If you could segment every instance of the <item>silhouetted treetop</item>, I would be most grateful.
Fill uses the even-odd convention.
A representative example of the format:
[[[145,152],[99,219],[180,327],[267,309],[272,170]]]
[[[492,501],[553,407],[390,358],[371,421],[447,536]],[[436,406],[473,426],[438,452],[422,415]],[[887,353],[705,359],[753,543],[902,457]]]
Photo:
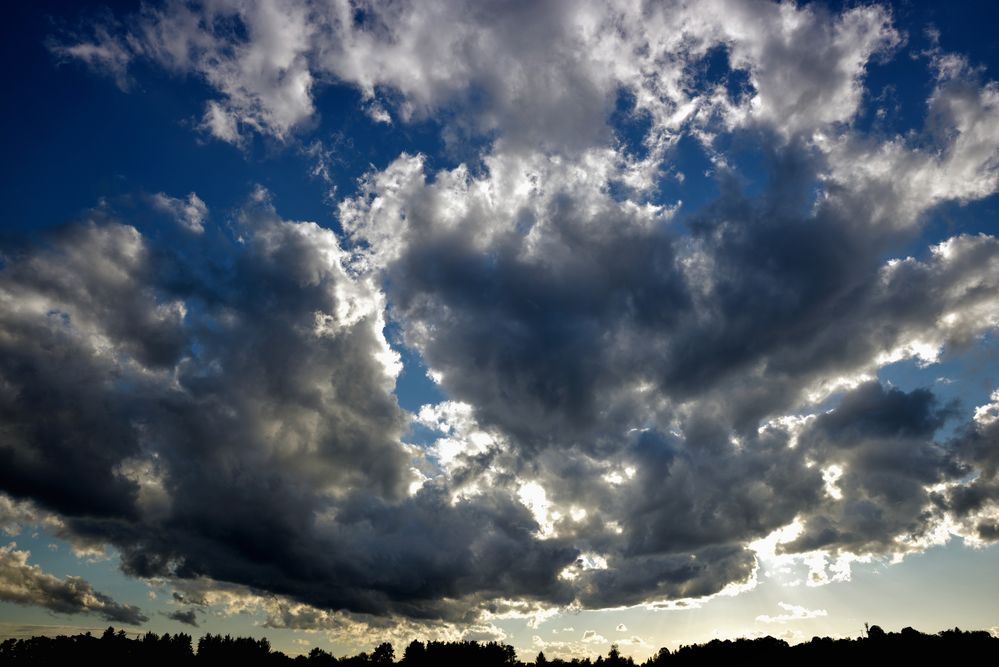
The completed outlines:
[[[204,634],[194,650],[191,636],[183,633],[158,635],[152,631],[131,639],[124,631],[110,627],[98,639],[87,633],[73,636],[13,638],[0,642],[0,664],[49,665],[92,661],[102,666],[123,664],[153,667],[160,665],[276,665],[328,666],[401,665],[408,667],[524,667],[512,646],[493,642],[410,642],[398,663],[391,643],[381,643],[370,652],[338,658],[317,646],[307,654],[293,658],[273,649],[267,639]],[[945,630],[935,634],[924,634],[908,626],[897,633],[886,632],[877,625],[865,626],[865,636],[854,639],[813,638],[808,642],[790,646],[786,641],[769,636],[755,639],[715,640],[702,644],[685,645],[672,652],[664,647],[640,665],[644,667],[683,665],[732,664],[760,660],[772,664],[806,664],[810,661],[931,660],[953,659],[956,655],[988,654],[999,649],[999,639],[984,631]],[[620,667],[635,664],[632,658],[622,656],[617,645],[612,645],[606,657],[565,659],[549,658],[539,651],[532,665],[549,667]]]

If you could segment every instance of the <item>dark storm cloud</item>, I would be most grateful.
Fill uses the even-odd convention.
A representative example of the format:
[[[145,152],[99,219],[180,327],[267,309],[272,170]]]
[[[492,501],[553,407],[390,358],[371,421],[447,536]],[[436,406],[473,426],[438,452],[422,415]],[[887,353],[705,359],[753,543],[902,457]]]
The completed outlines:
[[[999,393],[993,393],[990,403],[978,408],[974,420],[960,429],[949,444],[970,467],[974,478],[967,484],[954,487],[947,491],[946,505],[955,515],[969,523],[972,531],[982,541],[995,542],[999,537],[999,467]]]
[[[508,438],[509,452],[462,459],[454,478],[473,477],[504,465],[522,479],[536,479],[559,508],[580,507],[594,514],[581,520],[560,519],[557,533],[608,557],[608,569],[589,574],[598,590],[636,559],[667,563],[697,553],[705,564],[720,553],[717,580],[692,588],[716,591],[743,569],[726,565],[741,546],[801,517],[809,528],[791,548],[891,552],[898,534],[917,539],[942,517],[925,509],[933,499],[926,487],[956,478],[964,468],[931,440],[952,410],[921,390],[910,395],[863,384],[791,446],[790,427],[769,421],[830,392],[830,383],[872,370],[893,354],[900,358],[966,344],[983,325],[976,313],[994,312],[999,284],[999,241],[987,236],[957,236],[933,248],[924,259],[883,260],[906,234],[879,226],[846,191],[812,202],[812,182],[824,163],[794,145],[774,152],[767,192],[753,199],[726,185],[722,197],[692,220],[686,236],[578,182],[550,175],[541,194],[504,200],[497,197],[501,177],[485,174],[469,183],[444,172],[424,183],[421,161],[405,157],[365,184],[366,194],[341,209],[348,231],[381,242],[376,209],[392,233],[387,252],[372,251],[371,264],[382,265],[393,314],[451,397],[472,405],[478,422]],[[823,465],[845,465],[842,502],[827,501]],[[681,571],[649,566],[648,595],[684,589],[669,582]],[[505,179],[511,166],[497,158],[490,166]],[[454,216],[454,201],[463,201],[469,216]]]
[[[818,472],[805,467],[807,453],[800,449],[789,449],[785,435],[767,433],[732,444],[727,430],[718,426],[712,415],[701,415],[694,419],[712,421],[711,425],[687,423],[687,440],[668,437],[672,445],[664,448],[660,439],[648,432],[628,457],[636,469],[635,480],[621,495],[621,517],[625,527],[624,537],[625,553],[635,556],[668,553],[694,553],[707,547],[744,543],[792,521],[795,515],[819,502],[821,485]],[[663,449],[674,453],[663,457]]]
[[[406,424],[393,396],[392,355],[382,337],[380,295],[367,283],[347,276],[334,235],[314,225],[280,221],[260,194],[236,222],[237,243],[212,231],[181,246],[160,246],[131,226],[96,220],[69,228],[43,244],[9,257],[0,279],[3,300],[2,408],[4,419],[2,490],[60,514],[68,531],[84,539],[109,541],[120,550],[124,571],[139,576],[211,577],[297,598],[319,606],[375,613],[398,611],[415,616],[463,616],[468,610],[454,600],[482,595],[537,597],[569,601],[556,573],[578,554],[569,544],[536,541],[534,519],[523,505],[503,493],[452,503],[446,489],[428,485],[415,497],[407,496],[409,458],[398,441]]]
[[[131,513],[135,485],[114,474],[113,467],[139,450],[126,403],[108,402],[98,388],[115,382],[100,335],[112,337],[122,352],[157,368],[176,358],[180,350],[180,312],[159,302],[145,283],[147,253],[136,230],[112,224],[102,226],[92,224],[64,230],[52,243],[61,250],[6,258],[2,288],[6,306],[0,314],[4,335],[0,343],[0,372],[8,389],[0,400],[0,411],[5,427],[0,452],[0,485],[15,496],[43,498],[47,506],[58,511],[96,515]]]
[[[199,627],[195,610],[193,609],[188,609],[186,610],[176,610],[172,612],[164,614],[166,617],[183,624],[191,626],[196,628]]]
[[[524,236],[505,238],[482,254],[469,232],[428,234],[390,269],[388,279],[397,315],[408,326],[435,325],[435,336],[424,341],[421,350],[432,366],[447,376],[446,387],[455,396],[472,403],[485,421],[498,423],[524,446],[591,437],[596,430],[618,438],[622,424],[604,411],[608,393],[642,373],[641,360],[627,347],[645,337],[668,331],[690,308],[670,240],[655,234],[635,234],[609,210],[602,233],[575,227],[574,199],[567,197],[553,204],[556,221],[551,242],[562,245],[557,259],[523,258]]]
[[[729,583],[746,581],[755,572],[756,560],[753,552],[742,545],[728,545],[687,552],[628,558],[616,563],[613,568],[587,571],[581,576],[579,598],[584,605],[596,608],[638,604],[652,600],[694,598],[717,594]]]
[[[835,410],[819,416],[811,427],[811,433],[839,448],[853,448],[872,438],[923,439],[931,437],[955,411],[955,406],[938,406],[936,398],[930,390],[923,388],[907,393],[895,388],[886,388],[875,381],[862,385],[845,395]]]
[[[227,537],[213,539],[208,525],[144,536],[139,547],[123,546],[123,566],[130,573],[146,576],[169,574],[183,578],[204,576],[245,584],[258,590],[292,597],[320,608],[341,609],[370,614],[396,613],[416,618],[472,619],[466,597],[473,600],[513,596],[563,603],[571,601],[571,592],[556,578],[561,569],[575,560],[578,551],[563,542],[536,540],[536,523],[526,509],[507,494],[495,493],[452,505],[447,494],[428,487],[409,500],[390,504],[371,496],[354,496],[335,507],[336,519],[305,526],[266,524],[260,528],[239,514],[210,528],[229,530]],[[308,507],[290,507],[288,513],[316,511]],[[167,568],[170,557],[183,561],[178,567]]]
[[[477,417],[513,436],[523,448],[570,441],[592,449],[651,418],[649,401],[635,394],[634,387],[647,383],[659,388],[656,400],[723,402],[728,422],[742,432],[757,428],[760,420],[797,404],[812,382],[869,369],[875,360],[931,331],[932,343],[963,342],[975,325],[964,320],[949,331],[938,332],[937,320],[951,310],[966,311],[989,302],[996,245],[991,237],[954,239],[953,246],[968,262],[957,262],[942,255],[885,266],[883,256],[900,239],[830,199],[808,214],[811,165],[791,152],[777,157],[768,196],[750,200],[732,191],[693,221],[691,236],[679,236],[658,224],[641,224],[634,212],[608,198],[593,202],[573,184],[548,183],[534,215],[544,220],[524,228],[522,202],[506,202],[457,221],[441,222],[454,196],[471,196],[420,183],[403,209],[408,221],[396,236],[403,250],[388,262],[385,273],[394,315],[452,396],[475,406]],[[378,192],[389,202],[397,192]],[[494,187],[487,176],[480,187]]]
[[[752,575],[754,561],[746,544],[800,517],[807,529],[788,549],[891,550],[895,534],[919,537],[938,516],[927,512],[930,485],[953,479],[965,468],[931,441],[948,412],[928,395],[862,386],[800,433],[794,448],[788,426],[760,424],[801,401],[809,384],[829,373],[866,368],[875,356],[924,338],[940,344],[965,340],[976,325],[966,314],[991,305],[999,243],[987,236],[953,238],[925,258],[883,264],[881,236],[821,205],[814,215],[795,214],[796,169],[776,169],[772,196],[755,202],[730,193],[681,236],[610,198],[555,187],[530,230],[497,214],[441,230],[432,191],[408,220],[421,234],[399,236],[399,254],[384,265],[394,314],[453,396],[473,404],[475,418],[504,437],[504,442],[407,495],[419,457],[400,446],[405,420],[392,395],[391,355],[382,336],[382,296],[361,272],[352,276],[334,235],[312,224],[282,222],[261,194],[238,216],[238,243],[210,230],[177,246],[159,245],[132,227],[107,221],[87,222],[9,258],[0,280],[5,300],[2,409],[9,425],[3,445],[3,490],[59,513],[71,534],[117,546],[125,572],[144,577],[214,578],[326,608],[470,621],[478,604],[497,598],[605,606],[669,597],[708,595]],[[559,518],[556,536],[540,540],[538,518],[516,498],[523,480],[538,480],[556,505],[586,509],[585,519]],[[843,465],[841,501],[825,499],[822,465]],[[572,565],[591,552],[606,558],[606,567]],[[489,225],[485,247],[473,225]]]
[[[872,382],[860,386],[845,396],[836,410],[817,417],[800,436],[801,444],[819,464],[839,466],[840,473],[834,482],[839,498],[829,498],[805,517],[805,531],[792,542],[783,547],[788,551],[803,551],[824,548],[838,549],[854,553],[889,552],[896,546],[895,537],[918,541],[940,518],[939,508],[934,509],[934,496],[929,487],[958,479],[968,471],[951,449],[935,442],[933,435],[954,412],[951,406],[940,406],[930,391],[920,388],[907,393]]]
[[[12,544],[0,549],[0,600],[21,604],[38,606],[60,614],[74,614],[89,613],[96,614],[109,621],[134,625],[139,625],[149,620],[138,607],[117,602],[110,597],[94,589],[90,583],[79,577],[68,576],[62,579],[44,572],[36,565],[28,564],[29,552],[16,550]]]

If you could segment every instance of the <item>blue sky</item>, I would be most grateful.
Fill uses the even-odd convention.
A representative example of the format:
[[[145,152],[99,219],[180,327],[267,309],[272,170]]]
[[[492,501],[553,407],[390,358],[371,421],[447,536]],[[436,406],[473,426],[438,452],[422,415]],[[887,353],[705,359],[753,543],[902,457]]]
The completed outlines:
[[[998,239],[999,185],[999,46],[980,31],[997,20],[995,4],[705,2],[681,9],[669,3],[469,3],[218,2],[31,4],[10,9],[4,42],[6,104],[0,111],[4,214],[0,244],[0,530],[0,635],[127,624],[134,629],[264,635],[289,654],[321,645],[339,655],[416,637],[499,639],[525,656],[604,654],[611,643],[640,658],[663,646],[739,635],[857,635],[867,621],[890,628],[999,627],[996,560],[999,535]]]

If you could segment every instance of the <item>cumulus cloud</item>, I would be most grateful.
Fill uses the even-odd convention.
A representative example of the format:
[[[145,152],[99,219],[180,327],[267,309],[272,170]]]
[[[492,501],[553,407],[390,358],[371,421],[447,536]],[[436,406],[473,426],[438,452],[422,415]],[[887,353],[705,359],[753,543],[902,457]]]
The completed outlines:
[[[474,408],[459,423],[476,420],[459,447],[449,426],[436,447],[465,453],[460,474],[493,482],[528,461],[534,476],[530,505],[549,535],[571,535],[581,549],[605,555],[605,566],[567,571],[585,605],[629,604],[652,598],[708,595],[753,576],[755,559],[743,545],[805,515],[808,529],[790,548],[891,552],[902,533],[915,540],[941,517],[925,510],[930,486],[959,478],[963,467],[931,440],[949,412],[935,406],[928,390],[899,398],[900,392],[862,383],[881,365],[906,357],[932,362],[944,347],[960,346],[995,326],[996,239],[988,236],[959,236],[935,245],[925,259],[882,260],[893,241],[831,199],[802,211],[795,174],[809,163],[776,161],[771,194],[754,202],[734,192],[695,219],[687,236],[672,231],[670,211],[616,200],[604,185],[615,169],[592,154],[594,169],[577,172],[549,159],[492,155],[482,175],[472,176],[461,167],[426,178],[422,158],[406,156],[362,181],[362,194],[340,205],[346,232],[363,241],[354,265],[386,276],[394,316],[449,395]],[[833,449],[822,429],[839,420],[860,432],[875,427],[860,405],[872,410],[881,402],[909,404],[898,418],[921,420],[896,432],[871,432],[870,448]],[[774,419],[846,387],[856,387],[837,410],[805,430]],[[815,462],[846,467],[839,486],[851,485],[840,505],[825,503],[823,468]],[[835,506],[854,517],[829,515]]]
[[[240,144],[254,132],[287,141],[316,117],[315,90],[333,80],[355,85],[375,122],[443,117],[445,143],[476,135],[491,139],[475,163],[441,168],[423,154],[404,153],[365,174],[337,207],[341,236],[316,224],[283,220],[261,189],[237,212],[229,234],[203,234],[208,208],[198,196],[153,195],[151,203],[191,232],[170,245],[124,221],[96,216],[8,252],[0,275],[0,408],[9,434],[0,446],[0,489],[58,515],[67,534],[116,545],[127,573],[173,580],[183,603],[265,610],[268,626],[344,633],[393,621],[495,633],[490,620],[519,616],[539,624],[559,605],[596,608],[702,598],[753,586],[762,538],[796,527],[772,550],[843,570],[854,558],[909,553],[956,533],[980,542],[999,539],[995,399],[962,425],[958,406],[940,402],[929,388],[903,391],[873,379],[884,365],[907,359],[928,365],[999,325],[999,240],[989,235],[955,234],[907,256],[924,215],[939,203],[979,201],[999,188],[996,88],[960,59],[936,52],[925,125],[902,138],[865,133],[855,127],[868,63],[891,54],[903,40],[887,9],[867,5],[839,12],[793,3],[397,3],[174,3],[152,6],[53,49],[123,78],[134,58],[202,78],[212,92],[201,125],[219,139]],[[715,167],[719,195],[696,212],[655,195],[679,137],[695,137]],[[391,394],[402,363],[383,332],[390,320],[449,399],[408,416]],[[761,187],[744,187],[717,138],[736,136],[764,144]],[[427,447],[402,443],[410,420],[432,432]],[[784,623],[820,613],[781,603],[784,614],[758,620]],[[330,185],[325,148],[313,143],[316,174]],[[638,149],[615,135],[628,122],[641,127]],[[721,55],[719,79],[702,81],[706,60]],[[20,520],[21,509],[0,504],[4,526]],[[580,641],[607,641],[591,630]]]
[[[973,543],[991,543],[999,540],[999,454],[996,446],[999,441],[999,391],[991,393],[990,402],[976,408],[973,420],[960,430],[951,443],[953,447],[969,465],[973,478],[968,484],[952,485],[945,490],[945,506],[961,519],[964,530]],[[940,503],[939,496],[935,497]]]
[[[878,140],[852,134],[819,138],[818,147],[828,154],[829,168],[825,176],[831,188],[830,196],[842,198],[845,205],[870,207],[872,222],[889,227],[907,227],[919,222],[922,212],[943,201],[970,202],[990,195],[999,189],[999,85],[993,81],[982,84],[979,74],[960,56],[951,56],[949,67],[939,69],[933,90],[928,100],[925,126],[919,134]]]
[[[18,535],[25,524],[35,523],[38,519],[37,511],[29,502],[21,501],[16,501],[5,494],[0,494],[0,530],[11,536]]]
[[[262,202],[242,217],[244,244],[227,243],[236,271],[227,278],[204,257],[160,255],[134,226],[92,221],[67,230],[47,248],[12,259],[5,268],[0,289],[4,303],[4,411],[19,414],[2,449],[5,489],[59,512],[76,532],[108,538],[122,520],[132,528],[122,533],[126,568],[146,575],[182,565],[174,553],[191,527],[190,537],[228,520],[237,506],[245,507],[241,540],[265,542],[296,527],[312,532],[330,488],[345,494],[372,488],[390,498],[404,492],[407,466],[397,438],[405,424],[390,392],[396,361],[383,338],[376,294],[348,278],[336,261],[337,245],[331,234],[311,224],[283,223]],[[209,549],[206,563],[188,564],[197,571],[222,554]],[[146,541],[146,531],[164,536],[158,546]],[[221,510],[214,518],[203,510],[211,505]],[[267,498],[255,491],[268,487]]]
[[[866,66],[873,56],[890,52],[900,41],[902,36],[892,27],[890,11],[877,5],[853,8],[838,15],[830,15],[822,5],[814,4],[798,7],[791,3],[769,4],[763,12],[752,6],[739,6],[733,14],[728,6],[718,18],[731,42],[730,64],[734,68],[748,70],[756,94],[746,101],[744,107],[729,110],[733,121],[749,120],[774,126],[787,135],[814,131],[835,123],[849,122],[857,112],[863,93],[862,81]]]
[[[195,610],[191,609],[185,610],[176,610],[165,614],[166,617],[177,622],[197,628],[199,625],[197,621],[197,616]]]
[[[790,551],[806,551],[826,547],[857,553],[903,551],[897,539],[901,536],[917,543],[943,516],[934,508],[932,488],[942,482],[953,482],[966,473],[965,467],[954,456],[952,450],[934,442],[932,437],[952,413],[948,406],[939,406],[930,390],[918,389],[908,394],[896,389],[886,389],[875,382],[860,386],[845,396],[836,410],[819,416],[801,436],[820,465],[836,465],[836,494],[828,494],[822,508],[809,515],[804,532],[783,548]]]
[[[368,112],[376,122],[391,122],[390,108],[405,121],[449,108],[460,109],[453,132],[498,135],[509,146],[544,145],[557,150],[581,148],[605,141],[613,133],[607,122],[623,90],[633,101],[633,114],[652,119],[645,145],[658,156],[684,122],[721,114],[729,126],[759,122],[791,135],[849,121],[858,110],[866,62],[900,43],[888,11],[877,6],[858,7],[834,16],[821,7],[749,2],[661,3],[596,2],[543,4],[456,2],[443,3],[293,2],[237,4],[216,1],[194,5],[177,1],[143,9],[119,22],[99,23],[91,34],[69,35],[52,47],[59,56],[77,58],[122,79],[131,60],[147,59],[173,72],[200,76],[219,96],[207,102],[203,125],[214,137],[237,144],[250,130],[285,139],[315,114],[315,89],[330,79],[355,85],[363,94]],[[726,51],[729,70],[747,73],[751,91],[733,100],[720,79],[695,92],[691,74],[713,48]]]
[[[805,620],[828,616],[827,610],[819,609],[812,610],[804,607],[783,602],[778,602],[778,606],[786,612],[775,616],[765,614],[756,617],[756,621],[770,624],[775,623],[783,624],[794,621]]]
[[[17,549],[15,543],[0,547],[0,599],[18,604],[38,606],[60,614],[97,614],[106,620],[138,626],[148,620],[139,608],[133,605],[118,603],[108,596],[95,590],[90,583],[79,577],[69,576],[62,578],[43,572],[39,566],[27,563],[31,552]]]
[[[391,392],[400,363],[383,336],[383,297],[368,279],[351,277],[335,235],[313,224],[282,221],[260,192],[239,215],[238,236],[210,249],[199,238],[172,253],[128,224],[94,219],[62,230],[46,244],[10,257],[0,277],[0,297],[3,301],[2,410],[12,417],[0,454],[2,487],[15,497],[28,497],[61,517],[68,533],[117,545],[127,572],[141,576],[208,577],[264,587],[324,607],[449,617],[465,614],[465,597],[524,596],[567,602],[571,597],[556,575],[577,556],[570,544],[536,541],[530,511],[502,489],[465,502],[452,503],[444,480],[410,496],[411,456],[399,441],[407,423]],[[405,569],[389,568],[383,559],[403,548],[408,555]]]
[[[155,208],[170,215],[182,228],[197,235],[204,231],[204,223],[208,213],[207,205],[193,192],[188,194],[187,199],[182,199],[171,197],[163,193],[157,193],[152,196],[152,202]]]

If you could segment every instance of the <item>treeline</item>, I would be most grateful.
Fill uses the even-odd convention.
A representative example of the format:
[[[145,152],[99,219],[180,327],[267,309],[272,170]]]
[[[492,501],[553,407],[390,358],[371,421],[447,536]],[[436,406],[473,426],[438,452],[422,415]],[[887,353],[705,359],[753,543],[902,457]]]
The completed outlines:
[[[151,632],[135,638],[128,637],[124,630],[109,628],[98,638],[88,633],[79,635],[6,640],[0,643],[0,664],[41,665],[94,661],[102,665],[130,664],[144,667],[159,665],[215,665],[232,662],[239,665],[321,665],[325,666],[398,665],[409,667],[467,666],[472,667],[643,667],[710,664],[719,661],[767,660],[771,663],[788,664],[811,660],[936,659],[973,655],[998,655],[999,639],[984,631],[945,630],[936,634],[925,634],[908,627],[897,633],[884,632],[879,626],[872,626],[858,639],[837,639],[814,637],[811,641],[791,646],[786,641],[771,637],[753,639],[715,640],[702,644],[685,645],[672,652],[664,647],[643,663],[621,655],[616,644],[605,657],[567,659],[547,658],[542,651],[529,663],[520,662],[512,646],[491,642],[411,642],[399,657],[390,643],[381,643],[371,652],[337,658],[325,650],[315,648],[307,655],[292,657],[272,649],[268,640],[207,634],[200,638],[195,647],[191,636],[185,633],[157,635]]]

